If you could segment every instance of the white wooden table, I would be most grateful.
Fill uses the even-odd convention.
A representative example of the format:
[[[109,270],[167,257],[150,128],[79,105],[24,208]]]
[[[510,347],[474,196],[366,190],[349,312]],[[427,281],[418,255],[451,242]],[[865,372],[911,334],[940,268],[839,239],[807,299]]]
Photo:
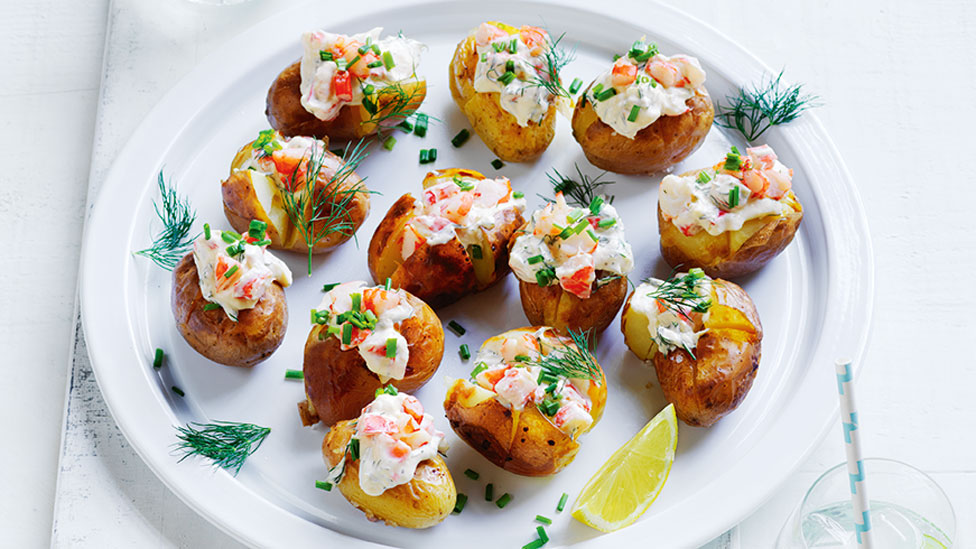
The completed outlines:
[[[5,378],[0,399],[0,416],[12,427],[16,451],[0,452],[0,531],[11,548],[54,545],[60,547],[237,547],[235,542],[187,508],[156,479],[122,438],[101,400],[72,311],[87,179],[92,200],[113,158],[150,107],[207,53],[243,28],[297,2],[286,0],[260,0],[229,7],[200,6],[181,0],[93,0],[78,2],[0,0],[5,17],[0,24],[0,41],[5,53],[0,90],[0,149],[9,169],[0,172],[0,217],[10,232],[8,263],[0,274],[6,313],[0,323]],[[875,324],[859,391],[866,454],[903,459],[932,474],[950,494],[959,519],[958,546],[976,544],[976,411],[970,395],[976,380],[976,355],[968,345],[976,334],[976,296],[963,281],[976,267],[976,232],[970,229],[976,186],[968,181],[971,127],[976,120],[976,67],[969,58],[976,31],[976,4],[961,0],[924,3],[826,0],[787,7],[773,0],[751,1],[748,10],[721,0],[704,0],[679,6],[726,33],[773,67],[786,67],[790,80],[804,82],[824,99],[819,113],[860,187],[870,221],[877,268]],[[838,427],[777,494],[734,532],[742,547],[768,547],[796,501],[819,473],[843,459]],[[60,405],[68,388],[62,423]]]

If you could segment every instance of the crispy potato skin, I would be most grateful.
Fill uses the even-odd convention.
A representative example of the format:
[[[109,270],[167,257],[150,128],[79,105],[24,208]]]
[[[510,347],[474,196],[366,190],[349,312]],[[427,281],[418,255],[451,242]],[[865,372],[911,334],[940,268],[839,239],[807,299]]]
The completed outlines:
[[[449,84],[452,96],[459,107],[483,141],[501,160],[512,162],[522,162],[532,160],[540,156],[546,149],[553,138],[555,131],[556,105],[553,101],[541,123],[530,122],[524,127],[519,125],[515,117],[501,107],[499,100],[500,94],[496,92],[487,93],[474,91],[474,80],[478,57],[474,34],[472,33],[459,43],[449,66]]]
[[[173,286],[171,296],[171,307],[180,333],[191,347],[208,359],[228,366],[250,367],[268,358],[280,345],[286,332],[288,315],[284,289],[276,282],[272,284],[253,309],[240,310],[237,322],[232,321],[221,308],[205,312],[204,307],[209,302],[203,297],[199,284],[199,277],[191,252],[181,260],[173,271]]]
[[[533,405],[519,411],[509,410],[493,397],[471,406],[467,402],[474,393],[475,387],[469,380],[457,379],[449,387],[444,404],[446,415],[452,428],[459,437],[494,464],[513,473],[526,476],[546,476],[556,474],[573,460],[579,449],[579,444],[574,438],[560,430]],[[592,402],[591,414],[594,421],[590,429],[598,423],[606,403],[606,380],[601,371],[600,386],[592,387],[588,396]],[[538,327],[516,329],[506,333],[521,331],[536,331]]]
[[[434,307],[440,307],[454,302],[467,294],[486,289],[506,276],[510,270],[508,264],[509,242],[517,229],[525,223],[518,210],[507,210],[491,230],[481,230],[482,260],[495,266],[480,280],[468,252],[457,238],[441,245],[431,246],[425,242],[418,247],[410,257],[403,261],[401,251],[406,223],[421,213],[414,197],[409,193],[400,197],[391,207],[371,238],[367,259],[370,273],[378,285],[390,278],[393,287],[405,289]],[[450,169],[429,173],[424,184],[425,188],[437,177],[454,173],[484,177],[481,173],[468,170]]]
[[[625,306],[622,318],[622,329],[627,344],[638,357],[653,361],[660,386],[667,400],[674,404],[677,416],[688,425],[709,427],[739,406],[751,388],[758,370],[761,354],[762,327],[755,305],[743,289],[734,283],[716,278],[713,283],[713,303],[707,319],[698,329],[708,329],[699,339],[694,358],[683,349],[675,349],[666,355],[658,351],[647,330],[647,318],[630,307],[631,296]]]
[[[791,190],[785,200],[793,207],[793,212],[787,215],[768,216],[747,221],[739,231],[731,231],[713,237],[704,230],[687,237],[672,223],[666,220],[658,203],[658,224],[662,257],[672,266],[687,269],[700,266],[712,278],[733,278],[747,274],[759,269],[784,250],[794,238],[803,218],[802,207]]]
[[[562,333],[568,333],[568,330],[581,331],[592,330],[595,335],[603,332],[610,324],[625,301],[627,294],[627,284],[626,277],[619,277],[594,290],[588,299],[582,299],[562,289],[557,283],[544,287],[519,279],[520,296],[523,309],[529,322],[535,325],[544,325],[551,326]],[[598,271],[596,275],[597,279],[612,274],[605,271]]]
[[[309,251],[306,241],[285,210],[280,210],[275,217],[269,214],[259,200],[253,184],[250,170],[239,170],[250,154],[252,141],[240,149],[232,163],[229,177],[221,185],[222,200],[225,214],[232,227],[242,234],[247,232],[251,221],[256,219],[268,223],[267,238],[271,241],[270,248],[305,253]],[[338,183],[337,194],[359,189],[363,192],[354,192],[347,207],[347,220],[351,225],[350,230],[326,234],[316,243],[311,251],[315,254],[328,252],[351,238],[367,217],[370,207],[369,193],[361,178],[353,171]],[[336,205],[331,201],[322,205],[316,215],[324,218],[314,223],[315,232],[321,234],[328,224],[328,217]],[[328,182],[317,180],[314,192],[318,196],[328,196],[335,187]],[[313,204],[311,200],[306,203],[305,219],[312,219]],[[337,156],[327,150],[322,153],[338,160]]]
[[[303,423],[309,425],[319,421],[329,424],[358,417],[362,409],[374,399],[376,390],[383,386],[378,376],[369,369],[356,348],[342,351],[340,341],[332,335],[320,340],[319,335],[326,327],[316,325],[310,332],[306,342],[304,354],[304,378],[306,401],[299,405]],[[425,384],[438,368],[443,355],[444,335],[440,320],[431,308],[418,298],[408,293],[407,300],[418,313],[401,323],[400,331],[409,344],[409,356],[404,379],[388,381],[403,392],[412,392]]]
[[[418,529],[428,528],[441,522],[452,512],[456,502],[457,492],[451,475],[443,459],[438,455],[419,464],[412,480],[408,483],[396,486],[377,496],[371,496],[362,491],[359,484],[359,461],[347,462],[344,475],[338,486],[341,493],[352,505],[366,514],[367,520],[382,521],[389,525]],[[356,431],[352,420],[339,422],[332,427],[323,440],[322,450],[324,458],[329,467],[335,466],[343,456],[348,442]]]
[[[342,108],[336,118],[330,121],[324,121],[319,119],[305,109],[301,102],[300,86],[301,82],[301,62],[297,61],[284,69],[276,78],[269,90],[266,102],[266,113],[270,126],[286,136],[312,136],[320,138],[327,137],[334,140],[351,140],[375,134],[380,127],[375,123],[366,121],[374,117],[360,105],[348,105]],[[424,100],[426,93],[426,80],[401,84],[406,97],[413,97],[404,109],[410,113],[416,110]],[[382,95],[378,103],[380,107],[379,116],[384,114],[383,106],[391,103],[390,99],[384,100]],[[403,117],[395,117],[386,121],[383,125],[394,125],[402,121]]]
[[[689,110],[678,116],[663,116],[637,133],[633,140],[617,133],[611,127],[600,120],[590,101],[586,100],[585,92],[580,95],[573,113],[572,124],[574,138],[579,142],[589,162],[602,169],[624,174],[649,174],[661,171],[683,160],[700,146],[711,127],[714,116],[714,107],[706,90],[702,87],[700,92],[686,101]]]

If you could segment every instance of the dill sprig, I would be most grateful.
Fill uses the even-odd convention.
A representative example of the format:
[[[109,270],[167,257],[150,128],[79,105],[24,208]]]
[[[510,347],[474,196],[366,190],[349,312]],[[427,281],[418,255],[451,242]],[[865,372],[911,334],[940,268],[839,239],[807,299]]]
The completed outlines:
[[[547,354],[530,361],[530,365],[538,366],[549,375],[554,377],[575,378],[599,381],[602,377],[601,370],[590,350],[589,337],[591,331],[575,331],[571,329],[567,331],[573,344],[565,343],[554,348]],[[540,341],[540,350],[542,342]]]
[[[345,149],[340,167],[323,187],[318,188],[317,183],[329,151],[315,140],[298,164],[290,177],[292,181],[300,180],[298,172],[304,163],[305,168],[304,179],[296,190],[285,189],[282,193],[283,203],[290,220],[299,232],[308,247],[308,273],[311,277],[311,265],[313,249],[318,242],[329,235],[337,233],[347,237],[353,236],[355,227],[349,211],[356,194],[370,192],[362,185],[358,184],[351,188],[344,188],[345,183],[359,165],[368,155],[366,137],[354,145]]]
[[[184,427],[177,427],[179,442],[175,448],[184,454],[179,463],[191,456],[200,456],[210,459],[214,466],[226,469],[236,476],[248,457],[259,449],[264,440],[271,431],[269,428],[247,423],[217,421],[205,424],[195,422],[189,423]]]
[[[554,96],[570,99],[573,95],[562,86],[560,75],[561,70],[576,57],[576,48],[569,50],[564,49],[559,45],[566,33],[562,33],[556,40],[547,39],[544,55],[545,63],[541,70],[541,74],[534,77],[529,81],[530,85],[541,87],[545,89]]]
[[[774,78],[769,76],[750,89],[744,88],[739,89],[738,94],[726,97],[727,107],[720,104],[716,110],[715,123],[722,127],[737,130],[750,142],[754,141],[772,126],[789,123],[799,117],[804,111],[819,105],[817,96],[803,93],[802,84],[787,86],[781,82],[783,70]]]
[[[419,104],[414,104],[421,95],[421,88],[414,85],[409,92],[404,89],[401,82],[397,82],[390,85],[374,90],[371,94],[367,94],[364,86],[363,106],[371,116],[361,124],[376,124],[379,133],[386,128],[416,115]]]
[[[163,227],[155,236],[151,246],[147,248],[133,253],[149,258],[160,267],[171,271],[189,250],[198,235],[187,237],[196,218],[196,214],[191,206],[187,197],[180,197],[177,193],[175,188],[166,184],[161,170],[158,175],[158,184],[160,195],[160,201],[152,201],[157,217],[161,220]]]
[[[679,276],[673,271],[666,280],[660,283],[655,290],[646,295],[656,299],[669,309],[687,320],[692,321],[685,310],[703,313],[707,312],[712,303],[709,297],[703,296],[696,291],[698,284],[706,277],[701,268],[691,268],[687,274]]]
[[[569,202],[583,208],[589,207],[595,197],[599,188],[615,182],[601,179],[606,175],[606,171],[593,178],[583,173],[575,163],[578,179],[563,175],[554,168],[551,173],[546,173],[554,193],[562,192]],[[612,195],[606,195],[606,203],[612,203],[614,198]],[[552,202],[548,197],[541,197],[547,201]]]

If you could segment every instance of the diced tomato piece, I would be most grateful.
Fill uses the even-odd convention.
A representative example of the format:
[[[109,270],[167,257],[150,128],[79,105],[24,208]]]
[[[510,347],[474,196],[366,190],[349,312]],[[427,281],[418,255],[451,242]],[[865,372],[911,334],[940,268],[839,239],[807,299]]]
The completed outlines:
[[[333,91],[338,99],[346,101],[352,101],[352,85],[350,73],[347,71],[338,71],[333,75],[332,87]]]

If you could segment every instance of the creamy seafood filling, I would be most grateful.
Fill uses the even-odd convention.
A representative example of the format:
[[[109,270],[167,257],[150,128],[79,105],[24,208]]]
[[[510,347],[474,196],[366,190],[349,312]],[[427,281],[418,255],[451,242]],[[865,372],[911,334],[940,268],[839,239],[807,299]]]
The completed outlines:
[[[491,23],[483,23],[475,32],[476,49],[478,57],[473,85],[476,92],[499,92],[499,102],[502,109],[514,116],[520,126],[527,126],[529,122],[542,123],[554,98],[551,92],[539,82],[552,77],[544,72],[547,65],[546,53],[550,47],[550,39],[545,31],[537,27],[524,26],[519,29],[511,28],[512,33]]]
[[[630,307],[648,319],[648,331],[659,352],[666,354],[677,348],[684,349],[693,355],[699,339],[707,330],[695,331],[695,315],[701,316],[702,320],[706,319],[711,302],[711,280],[699,269],[693,269],[688,273],[677,273],[666,281],[652,278],[640,284],[635,290],[630,302]]]

